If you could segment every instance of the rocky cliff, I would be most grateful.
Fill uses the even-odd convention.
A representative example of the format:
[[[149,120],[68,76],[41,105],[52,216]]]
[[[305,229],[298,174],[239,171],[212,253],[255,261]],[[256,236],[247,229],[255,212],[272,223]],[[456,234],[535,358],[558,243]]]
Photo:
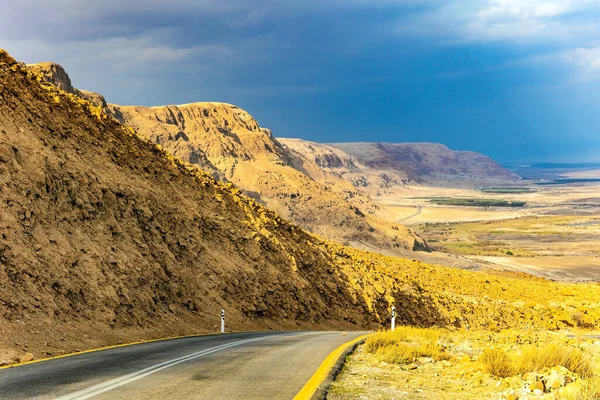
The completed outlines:
[[[378,318],[368,312],[369,305],[350,291],[345,280],[322,247],[322,242],[241,194],[234,186],[217,183],[212,177],[158,149],[155,145],[139,138],[131,128],[123,126],[92,103],[43,83],[43,78],[1,52],[0,57],[0,257],[0,335],[6,348],[26,342],[49,343],[44,351],[55,354],[63,346],[58,338],[87,342],[83,334],[100,343],[114,332],[159,332],[163,335],[211,328],[220,308],[227,308],[231,329],[368,326]],[[12,337],[17,344],[3,340]]]
[[[335,146],[298,139],[291,139],[279,138],[278,140],[288,148],[305,158],[315,163],[321,169],[322,173],[329,173],[349,182],[356,188],[367,188],[371,189],[390,188],[398,186],[403,186],[414,182],[406,171],[401,169],[383,168],[382,169],[374,168],[367,163]]]
[[[85,90],[80,90],[74,87],[69,76],[62,66],[58,64],[50,62],[41,62],[43,63],[28,64],[27,67],[48,82],[51,83],[61,90],[89,101],[95,105],[101,107],[106,113],[110,114],[105,97],[99,94]]]

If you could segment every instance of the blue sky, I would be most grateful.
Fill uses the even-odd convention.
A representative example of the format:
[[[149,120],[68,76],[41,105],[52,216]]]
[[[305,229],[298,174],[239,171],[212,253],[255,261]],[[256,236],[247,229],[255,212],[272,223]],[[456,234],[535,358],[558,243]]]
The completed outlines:
[[[503,162],[530,161],[600,162],[600,0],[479,0],[332,0],[328,1],[242,0],[103,0],[23,0],[17,1],[0,0],[0,46],[24,62],[55,61],[65,66],[77,87],[100,92],[113,103],[153,105],[209,101],[231,102],[251,112],[263,126],[271,128],[276,136],[301,138],[324,142],[347,141],[420,141],[441,142],[455,149],[480,151]]]

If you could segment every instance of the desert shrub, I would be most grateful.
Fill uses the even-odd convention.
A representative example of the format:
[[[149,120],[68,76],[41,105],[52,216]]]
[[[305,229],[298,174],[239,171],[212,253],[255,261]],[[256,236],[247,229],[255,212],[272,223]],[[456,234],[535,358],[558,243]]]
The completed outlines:
[[[396,364],[409,363],[414,361],[419,357],[430,357],[436,360],[448,359],[449,355],[444,350],[443,346],[439,343],[441,335],[440,331],[435,329],[428,329],[409,327],[399,327],[394,331],[384,331],[378,332],[372,335],[366,340],[364,350],[368,353],[374,354],[383,361]]]
[[[542,348],[530,347],[524,348],[516,368],[517,373],[535,372],[547,367],[562,366],[584,377],[590,377],[593,373],[593,369],[590,357],[577,348],[564,344],[554,343]]]
[[[417,357],[428,357],[432,358],[437,361],[442,360],[446,360],[450,358],[450,355],[446,352],[442,346],[435,342],[427,342],[420,345],[417,349]]]
[[[386,362],[394,364],[404,364],[414,362],[417,357],[417,348],[412,345],[404,343],[400,343],[378,349],[376,354],[379,359]]]
[[[526,347],[522,349],[520,356],[512,357],[505,352],[499,349],[486,349],[480,357],[480,361],[484,364],[486,371],[491,374],[500,377],[505,377],[532,372],[537,372],[549,367],[561,366],[584,377],[589,377],[593,375],[593,368],[590,357],[577,348],[565,344],[553,343],[542,348],[532,347]]]
[[[571,313],[571,319],[578,327],[585,328],[593,328],[595,324],[594,323],[593,319],[587,318],[586,319],[586,314],[585,314],[579,310],[574,309]]]
[[[479,359],[483,364],[486,372],[498,377],[508,377],[514,375],[514,362],[505,351],[495,348],[489,348],[484,350]]]
[[[367,353],[376,353],[380,348],[384,348],[395,344],[404,340],[398,335],[396,331],[381,331],[369,336],[366,341],[364,348]]]
[[[600,378],[595,378],[582,381],[575,391],[568,394],[565,400],[600,400]]]

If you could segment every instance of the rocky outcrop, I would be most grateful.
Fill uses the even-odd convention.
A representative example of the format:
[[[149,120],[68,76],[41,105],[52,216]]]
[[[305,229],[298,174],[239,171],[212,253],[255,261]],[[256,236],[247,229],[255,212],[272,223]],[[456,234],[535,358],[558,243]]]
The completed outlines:
[[[84,90],[80,90],[74,87],[69,76],[62,66],[58,64],[50,62],[41,62],[43,63],[29,64],[26,66],[48,82],[51,83],[61,90],[89,101],[95,105],[101,107],[106,113],[110,113],[107,107],[107,103],[104,97],[100,94]]]

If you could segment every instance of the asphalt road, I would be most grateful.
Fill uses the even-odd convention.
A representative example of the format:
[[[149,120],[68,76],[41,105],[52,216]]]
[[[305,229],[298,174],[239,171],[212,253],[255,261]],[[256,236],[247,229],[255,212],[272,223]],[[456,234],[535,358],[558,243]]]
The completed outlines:
[[[241,333],[193,337],[146,343],[71,356],[0,370],[0,399],[165,399],[292,399],[310,378],[327,355],[335,348],[361,334],[350,332],[345,336],[340,332],[266,332],[262,333]]]

